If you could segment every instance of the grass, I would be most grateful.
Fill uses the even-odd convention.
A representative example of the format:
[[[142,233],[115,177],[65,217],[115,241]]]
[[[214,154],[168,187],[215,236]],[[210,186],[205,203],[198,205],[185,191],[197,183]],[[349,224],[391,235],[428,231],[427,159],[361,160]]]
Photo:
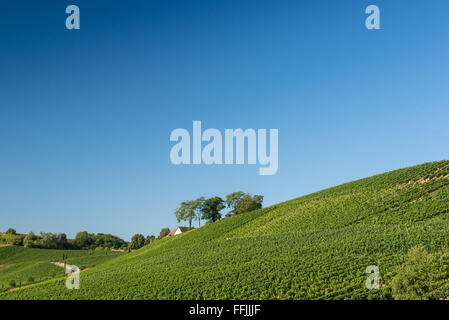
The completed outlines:
[[[82,269],[103,263],[112,258],[119,256],[121,253],[112,252],[81,250],[64,250],[44,249],[26,248],[18,246],[5,246],[0,248],[0,288],[6,289],[30,284],[47,280],[56,277],[62,277],[66,271],[62,268],[50,263],[51,261],[58,262],[62,262],[63,255],[67,256],[66,263],[76,265]],[[11,281],[15,281],[16,285],[11,285]]]

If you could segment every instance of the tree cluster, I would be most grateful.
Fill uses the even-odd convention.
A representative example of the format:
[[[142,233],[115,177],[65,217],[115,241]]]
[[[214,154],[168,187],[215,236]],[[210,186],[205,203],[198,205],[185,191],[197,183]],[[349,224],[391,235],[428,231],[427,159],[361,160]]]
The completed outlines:
[[[94,249],[99,247],[103,248],[116,249],[125,249],[128,247],[128,243],[122,239],[116,236],[109,234],[97,233],[99,234],[89,233],[86,231],[82,231],[77,233],[75,238],[72,243],[79,249]]]
[[[131,241],[129,247],[131,249],[138,249],[155,241],[156,239],[157,238],[153,235],[150,235],[146,237],[144,235],[140,234],[135,234],[131,239]]]
[[[195,200],[191,200],[182,202],[175,212],[176,217],[178,222],[182,221],[186,221],[189,223],[189,227],[192,227],[192,222],[194,219],[198,219],[198,224],[200,227],[201,220],[205,220],[209,223],[220,220],[222,217],[221,211],[227,207],[231,210],[225,215],[228,217],[262,208],[263,196],[257,195],[252,195],[239,191],[227,195],[225,200],[217,196],[206,199],[203,196]]]
[[[0,233],[0,243],[6,243],[14,245],[23,246],[27,248],[56,249],[94,249],[98,248],[119,249],[125,249],[128,247],[128,243],[119,237],[109,234],[98,233],[98,234],[89,233],[85,231],[78,232],[75,239],[68,239],[65,233],[60,233],[42,232],[38,234],[31,232],[27,234],[18,234],[14,229],[10,228],[4,233]]]

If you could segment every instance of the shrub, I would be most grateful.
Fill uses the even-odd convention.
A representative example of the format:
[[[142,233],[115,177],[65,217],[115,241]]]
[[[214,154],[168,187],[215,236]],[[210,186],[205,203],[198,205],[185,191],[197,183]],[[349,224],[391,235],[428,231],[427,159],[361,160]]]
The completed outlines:
[[[432,271],[432,267],[434,259],[432,254],[428,253],[424,246],[415,246],[409,250],[406,263],[400,268],[397,275],[393,280],[392,285],[393,297],[397,300],[424,300],[431,299],[430,293],[432,290],[432,281],[434,277]]]

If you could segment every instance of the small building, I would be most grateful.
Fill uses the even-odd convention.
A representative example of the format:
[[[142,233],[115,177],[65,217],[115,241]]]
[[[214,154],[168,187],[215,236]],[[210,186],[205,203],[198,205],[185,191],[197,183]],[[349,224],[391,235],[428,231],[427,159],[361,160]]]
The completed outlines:
[[[175,235],[180,234],[189,230],[191,230],[187,227],[178,226],[178,227],[171,231],[166,237],[169,237]]]

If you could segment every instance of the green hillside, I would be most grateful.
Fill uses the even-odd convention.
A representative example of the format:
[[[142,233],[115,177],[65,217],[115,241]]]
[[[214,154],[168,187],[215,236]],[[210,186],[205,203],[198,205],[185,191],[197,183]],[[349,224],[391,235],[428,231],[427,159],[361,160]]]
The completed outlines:
[[[409,249],[422,243],[433,256],[431,271],[434,276],[426,296],[437,299],[449,296],[449,202],[449,161],[441,161],[398,170],[348,183],[259,210],[225,219],[176,236],[160,240],[134,252],[120,256],[82,273],[80,290],[67,290],[62,279],[0,295],[0,299],[368,299],[392,299],[392,280],[406,261]],[[368,276],[364,271],[369,264],[379,266],[381,289],[367,290],[364,284]]]
[[[79,250],[66,250],[44,249],[26,248],[18,246],[2,246],[0,249],[0,289],[7,289],[44,281],[57,277],[59,278],[65,275],[64,269],[49,262],[61,262],[65,260],[67,264],[75,265],[82,269],[95,266],[116,257],[122,253],[114,252]],[[10,281],[14,281],[17,285],[11,285]]]

